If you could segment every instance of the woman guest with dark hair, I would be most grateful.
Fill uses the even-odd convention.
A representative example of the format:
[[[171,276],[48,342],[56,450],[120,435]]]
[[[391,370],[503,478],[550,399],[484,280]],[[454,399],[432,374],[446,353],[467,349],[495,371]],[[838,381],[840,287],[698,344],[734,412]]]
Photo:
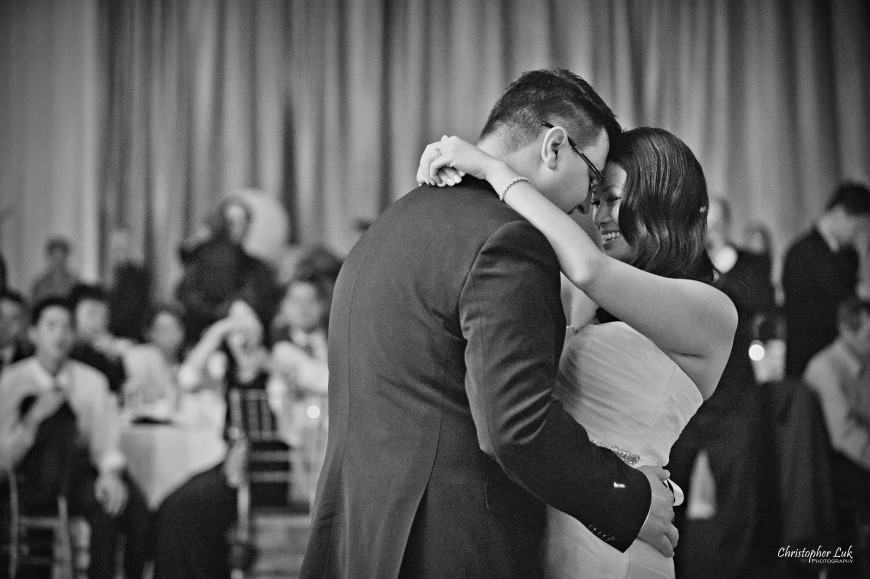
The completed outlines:
[[[231,572],[230,549],[227,534],[236,517],[237,484],[240,478],[240,446],[232,446],[223,463],[194,476],[174,491],[161,503],[155,518],[155,579],[229,579]],[[229,308],[228,315],[210,326],[186,356],[177,375],[181,390],[199,392],[201,404],[219,397],[231,398],[230,391],[265,391],[269,375],[269,353],[264,343],[263,323],[249,304],[237,300]],[[245,424],[227,424],[226,434],[229,439],[230,427],[245,429]],[[243,423],[249,416],[243,412],[240,418]],[[230,411],[230,423],[234,414]]]
[[[602,176],[569,137],[556,153],[577,156],[577,165],[602,178],[593,188],[592,206],[604,253],[574,221],[507,164],[452,136],[429,146],[423,155],[417,181],[455,185],[464,173],[487,180],[503,200],[543,233],[554,249],[565,276],[606,311],[599,310],[598,323],[569,329],[554,393],[574,419],[585,427],[591,441],[613,451],[631,466],[666,465],[671,447],[690,418],[714,391],[728,358],[736,324],[735,306],[712,284],[714,269],[706,250],[707,191],[702,169],[689,148],[675,136],[661,129],[637,128],[615,138]],[[549,507],[544,554],[545,575],[556,577],[674,578],[673,560],[639,539],[624,552],[612,548],[601,533],[555,508]],[[564,131],[555,123],[543,126]],[[675,487],[678,503],[683,494]]]
[[[145,343],[131,346],[124,354],[123,361],[128,379],[124,386],[124,403],[135,412],[150,410],[165,417],[175,410],[181,393],[178,384],[177,377],[182,359],[184,339],[183,310],[178,306],[168,303],[160,303],[146,312],[144,328],[141,332],[146,339]]]

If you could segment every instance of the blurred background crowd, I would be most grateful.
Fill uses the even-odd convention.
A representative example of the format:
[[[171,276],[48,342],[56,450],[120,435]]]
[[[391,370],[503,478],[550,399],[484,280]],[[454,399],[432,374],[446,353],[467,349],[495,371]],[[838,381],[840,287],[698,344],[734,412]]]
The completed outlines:
[[[332,291],[342,260],[324,246],[286,247],[281,270],[249,253],[245,246],[253,220],[252,207],[239,195],[223,199],[208,222],[178,248],[183,271],[171,301],[154,301],[151,290],[152,271],[120,250],[105,283],[83,282],[71,266],[72,243],[64,237],[52,237],[45,242],[46,266],[24,293],[8,286],[4,276],[0,293],[0,415],[2,484],[15,484],[18,506],[30,511],[52,510],[56,492],[63,490],[71,515],[84,517],[90,528],[87,566],[93,576],[113,576],[120,567],[126,576],[141,576],[147,568],[160,577],[221,577],[230,573],[231,527],[239,521],[241,487],[249,507],[273,507],[288,513],[306,513],[310,507],[327,437],[327,325]],[[94,506],[66,487],[85,479],[100,485],[107,453],[119,457],[110,470],[123,488],[115,505],[110,492]],[[57,405],[42,407],[55,391],[39,388],[44,368],[51,372],[71,410],[71,425],[57,422]],[[84,457],[63,444],[63,440],[100,437]],[[239,540],[235,565],[241,566],[254,544]],[[25,567],[17,575],[50,576],[49,570]],[[94,423],[115,422],[118,428],[95,428]],[[26,421],[34,421],[34,436],[26,436]],[[124,552],[122,568],[115,563],[119,551]],[[81,364],[98,374],[81,374]],[[121,249],[123,235],[112,237]]]
[[[0,4],[0,446],[2,509],[56,516],[61,495],[76,537],[69,549],[72,570],[98,577],[228,577],[233,570],[263,576],[293,577],[298,560],[266,569],[263,527],[269,516],[299,516],[301,532],[275,540],[301,556],[306,521],[327,436],[327,328],[332,289],[346,251],[390,203],[411,188],[422,146],[446,133],[473,140],[488,107],[511,79],[526,70],[560,65],[586,77],[627,126],[661,126],[677,134],[698,154],[714,197],[708,214],[709,252],[720,273],[717,283],[737,304],[739,321],[733,352],[716,394],[704,404],[674,447],[668,469],[689,495],[676,517],[682,535],[676,558],[678,577],[870,577],[870,191],[870,59],[870,7],[857,0],[522,2],[451,1],[145,2],[9,0]],[[851,548],[849,563],[819,562],[799,550]],[[19,576],[50,576],[34,562],[18,558]],[[13,550],[5,548],[0,576],[10,573]],[[67,370],[52,378],[33,361]],[[7,546],[13,543],[5,517],[0,535]],[[53,539],[30,553],[60,550]]]

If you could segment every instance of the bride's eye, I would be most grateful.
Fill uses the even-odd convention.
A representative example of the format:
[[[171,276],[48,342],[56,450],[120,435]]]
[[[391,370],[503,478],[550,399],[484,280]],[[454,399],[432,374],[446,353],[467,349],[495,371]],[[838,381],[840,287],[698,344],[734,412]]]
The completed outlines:
[[[596,207],[600,205],[601,204],[601,200],[599,198],[593,197],[590,202],[590,205]]]

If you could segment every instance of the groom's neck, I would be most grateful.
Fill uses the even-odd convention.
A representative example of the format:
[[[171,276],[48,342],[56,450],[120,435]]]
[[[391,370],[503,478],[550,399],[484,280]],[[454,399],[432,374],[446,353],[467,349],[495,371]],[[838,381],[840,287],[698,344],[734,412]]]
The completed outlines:
[[[505,152],[500,141],[497,139],[492,137],[488,137],[477,141],[476,146],[490,155],[499,159],[503,159]]]
[[[488,137],[479,141],[476,145],[482,150],[492,156],[508,164],[516,171],[522,175],[527,175],[531,176],[531,170],[530,163],[531,157],[529,153],[526,149],[534,144],[517,149],[507,150],[499,139],[494,137]]]

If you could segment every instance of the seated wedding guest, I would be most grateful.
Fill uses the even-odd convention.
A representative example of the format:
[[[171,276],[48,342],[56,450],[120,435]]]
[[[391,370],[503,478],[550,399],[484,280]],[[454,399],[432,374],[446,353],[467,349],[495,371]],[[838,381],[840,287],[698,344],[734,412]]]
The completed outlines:
[[[148,408],[168,414],[174,410],[177,405],[179,393],[177,379],[184,339],[183,313],[180,307],[167,303],[155,305],[147,314],[144,332],[146,343],[130,346],[124,354],[123,359],[127,380],[124,389],[125,406],[129,404],[141,408]]]
[[[116,336],[137,341],[142,339],[141,333],[145,325],[145,320],[150,302],[151,276],[150,272],[133,250],[129,232],[118,228],[110,234],[108,257],[107,302],[109,309],[109,331]]]
[[[129,341],[115,337],[109,331],[109,308],[105,291],[99,285],[77,284],[71,292],[70,299],[74,314],[75,334],[74,345],[70,357],[95,368],[104,374],[108,380],[110,389],[114,393],[120,393],[126,378],[122,357],[123,353],[130,345]]]
[[[343,261],[324,246],[317,245],[300,250],[294,259],[292,268],[284,284],[284,294],[272,324],[270,334],[273,343],[287,338],[288,326],[321,326],[325,329],[328,325],[329,308],[335,283]],[[317,309],[323,319],[307,321],[300,318],[297,323],[290,322],[288,316],[305,316],[305,309]],[[294,307],[288,300],[292,299],[299,303],[296,312],[289,312],[288,307]],[[325,302],[326,308],[319,305],[311,306],[307,305],[318,301]],[[312,297],[315,293],[319,294],[316,298]],[[306,284],[311,287],[305,289]]]
[[[860,540],[854,534],[854,519],[857,515],[865,524],[870,522],[870,369],[870,303],[851,296],[840,304],[837,317],[838,335],[834,342],[821,350],[810,361],[803,376],[804,382],[817,394],[834,456],[831,463],[833,475],[833,489],[837,500],[850,503],[848,516],[840,512],[840,539],[845,545],[854,544],[860,550]],[[868,556],[860,553],[856,557]]]
[[[289,282],[273,324],[273,342],[290,342],[312,354],[316,352],[318,356],[325,359],[326,349],[326,333],[331,295],[328,280],[315,277],[296,277]]]
[[[840,302],[850,295],[858,293],[859,271],[867,271],[870,265],[870,191],[865,186],[854,183],[843,183],[835,189],[823,213],[810,230],[791,245],[785,255],[782,278],[786,324],[786,376],[801,378],[810,358],[837,337],[837,309]],[[859,261],[859,255],[867,256]],[[864,276],[870,278],[870,272]]]
[[[10,289],[0,292],[0,373],[7,366],[24,358],[32,355],[32,346],[26,335],[27,329],[26,313],[27,307],[24,297],[19,293]]]
[[[699,545],[702,552],[728,554],[721,560],[709,556],[705,566],[689,558],[690,549],[677,549],[674,559],[678,575],[731,578],[745,577],[758,567],[763,550],[761,546],[763,488],[758,479],[761,467],[762,447],[758,442],[762,419],[760,394],[749,355],[756,319],[776,310],[769,261],[736,245],[731,238],[730,206],[725,198],[711,197],[707,217],[707,251],[720,276],[713,284],[728,296],[737,308],[738,323],[729,358],[715,391],[691,419],[671,449],[668,467],[673,479],[688,490],[691,472],[699,453],[705,453],[714,479],[716,512],[704,531],[698,532],[686,520],[688,501],[675,509],[675,523],[681,534],[680,545]]]
[[[804,380],[818,395],[833,449],[861,468],[870,476],[870,301],[863,301],[854,296],[842,301],[838,311],[838,337],[834,342],[817,353],[810,361],[804,374]],[[870,493],[870,484],[865,489]]]
[[[224,463],[193,477],[167,497],[160,505],[156,518],[155,579],[217,579],[230,577],[230,546],[226,536],[235,519],[237,490],[230,475],[232,462],[229,457]],[[186,357],[179,372],[179,380],[183,388],[190,390],[198,388],[243,389],[265,390],[268,377],[268,351],[263,344],[263,325],[252,308],[244,302],[238,300],[230,306],[228,315],[210,326]]]
[[[297,263],[293,276],[297,279],[308,279],[317,278],[322,280],[328,282],[328,289],[331,291],[342,265],[342,260],[330,250],[324,246],[320,245],[315,245],[303,251]]]
[[[45,252],[48,263],[45,272],[34,280],[31,291],[31,304],[48,297],[67,297],[78,282],[78,278],[70,269],[68,261],[72,251],[70,243],[66,238],[58,236],[48,239],[45,246]]]
[[[296,449],[292,456],[293,485],[291,490],[294,501],[308,502],[312,488],[312,481],[316,481],[322,459],[321,452],[325,449],[319,444],[320,422],[326,415],[325,404],[328,384],[327,339],[328,315],[334,278],[308,277],[293,280],[289,283],[277,317],[279,331],[272,348],[272,364],[273,372],[268,384],[269,403],[278,420],[279,432],[290,447]]]
[[[125,473],[125,459],[119,448],[120,425],[116,401],[109,391],[106,378],[96,370],[69,358],[73,337],[72,313],[65,299],[49,298],[34,305],[29,335],[35,347],[34,356],[13,364],[0,376],[0,468],[14,468],[22,478],[21,489],[23,508],[39,511],[52,508],[59,492],[67,496],[71,514],[85,516],[91,528],[89,577],[115,579],[120,535],[125,534],[123,566],[126,578],[134,579],[142,577],[147,556],[150,533],[150,516],[143,495]]]
[[[186,334],[188,342],[194,343],[206,328],[226,315],[230,305],[236,300],[245,300],[257,313],[261,319],[272,319],[277,300],[273,271],[265,262],[249,254],[243,246],[252,221],[252,210],[242,198],[230,197],[222,203],[217,213],[204,230],[184,242],[179,250],[184,272],[176,290],[176,297],[185,308]]]

